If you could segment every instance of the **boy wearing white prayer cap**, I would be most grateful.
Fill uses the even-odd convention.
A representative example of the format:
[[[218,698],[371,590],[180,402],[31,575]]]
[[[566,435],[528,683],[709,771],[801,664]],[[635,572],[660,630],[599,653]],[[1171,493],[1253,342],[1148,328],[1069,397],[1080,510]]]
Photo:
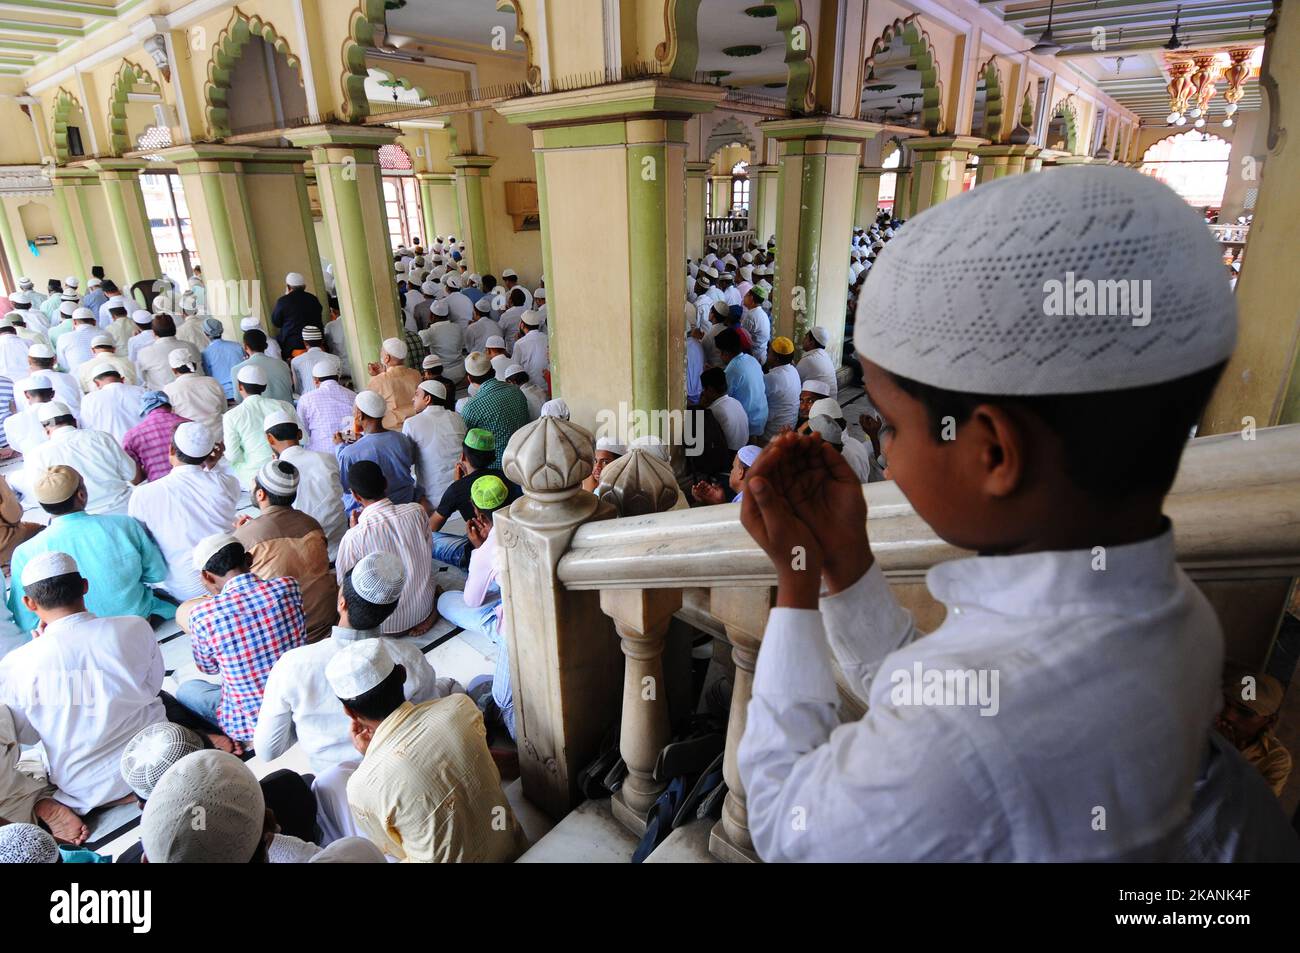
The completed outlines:
[[[313,325],[307,325],[300,331],[305,351],[292,358],[290,365],[294,381],[295,393],[299,395],[307,393],[313,386],[312,370],[317,362],[329,355],[323,346],[324,333],[320,327]]]
[[[405,364],[409,349],[405,341],[398,338],[388,338],[382,344],[379,361],[367,365],[371,377],[367,384],[366,390],[379,395],[386,402],[387,410],[383,417],[383,424],[386,429],[398,430],[406,418],[414,413],[411,402],[421,378],[420,372]]]
[[[137,309],[131,313],[130,318],[133,331],[132,335],[127,342],[127,357],[134,364],[137,360],[140,351],[154,342],[155,338],[152,328],[153,314],[149,310]]]
[[[439,299],[430,304],[430,327],[420,332],[421,341],[429,348],[431,354],[439,358],[443,366],[443,372],[447,379],[454,384],[459,384],[465,378],[464,359],[464,332],[458,324],[450,319],[450,306],[447,299]]]
[[[485,296],[478,299],[474,306],[474,318],[464,332],[466,350],[470,352],[484,350],[488,339],[495,338],[502,338],[501,349],[504,353],[504,341],[501,328],[492,315],[491,299]]]
[[[116,340],[108,332],[100,332],[91,340],[92,352],[91,359],[82,365],[77,377],[83,393],[88,394],[95,389],[94,374],[106,365],[115,369],[122,380],[129,384],[138,384],[138,378],[135,366],[127,359],[118,355],[116,351]]]
[[[838,383],[835,365],[827,349],[831,340],[829,331],[822,326],[814,325],[808,330],[802,342],[803,354],[796,366],[801,381],[818,380],[828,387],[828,396],[835,398],[838,393]]]
[[[169,399],[174,412],[183,417],[202,424],[216,433],[221,430],[221,419],[227,409],[226,393],[220,382],[202,372],[202,359],[197,357],[187,348],[176,348],[169,353],[168,361],[175,378],[163,388]]]
[[[511,362],[509,358],[503,358],[506,366],[501,369],[496,369],[496,358],[493,365],[498,377],[520,388],[528,402],[529,420],[535,420],[544,415],[543,408],[549,401],[547,392],[532,384],[527,371],[519,365]]]
[[[304,435],[301,423],[292,413],[281,411],[269,415],[264,422],[266,439],[277,459],[291,464],[299,474],[297,492],[291,504],[293,508],[313,517],[325,534],[329,561],[333,562],[339,544],[348,527],[348,520],[342,504],[343,493],[335,454],[315,451],[301,445]]]
[[[268,379],[261,366],[246,362],[237,372],[237,387],[243,401],[226,412],[222,419],[223,440],[226,457],[239,480],[245,483],[273,456],[265,438],[264,421],[270,414],[278,412],[294,413],[293,404],[267,396]]]
[[[120,367],[97,356],[84,367],[94,389],[84,396],[80,421],[86,429],[102,431],[111,435],[118,443],[122,443],[127,433],[142,420],[142,402],[146,392],[143,387],[123,381]]]
[[[79,417],[82,396],[82,392],[77,378],[66,372],[57,369],[54,351],[47,345],[35,343],[29,346],[27,356],[28,367],[31,374],[39,374],[51,382],[56,393],[56,399],[67,405]],[[14,392],[15,407],[21,411],[28,406],[25,394],[20,392]]]
[[[467,429],[462,417],[446,407],[447,389],[442,382],[435,380],[422,380],[417,388],[413,400],[413,415],[407,418],[402,425],[402,433],[409,437],[417,449],[416,476],[421,492],[428,501],[438,501],[451,483],[456,479],[456,470]]]
[[[1223,636],[1212,608],[1177,565],[1170,523],[1161,510],[1189,434],[1234,348],[1237,318],[1216,245],[1198,214],[1164,184],[1128,169],[1076,167],[989,183],[917,215],[881,252],[858,306],[854,343],[872,403],[884,418],[891,476],[920,516],[948,543],[982,554],[932,567],[926,585],[949,614],[924,640],[888,585],[867,541],[864,494],[848,463],[819,437],[785,434],[770,443],[749,475],[741,522],[771,558],[779,579],[738,757],[755,847],[764,860],[1159,860],[1184,856],[1184,827],[1219,702]],[[1064,318],[1058,295],[1066,281],[1079,290],[1117,281],[1135,290],[1129,301]],[[870,707],[861,721],[839,726],[833,660]],[[807,808],[807,828],[791,828],[790,811]],[[1293,837],[1270,848],[1274,856],[1296,854]],[[968,673],[970,692],[953,690],[953,672]],[[1095,447],[1097,421],[1105,421],[1105,453]],[[1239,853],[1251,831],[1230,830]],[[807,561],[790,566],[793,546]]]
[[[350,721],[350,738],[363,759],[347,782],[347,799],[358,829],[389,856],[403,862],[428,863],[511,862],[527,845],[501,786],[500,776],[487,745],[482,715],[470,696],[460,693],[417,704],[407,700],[404,684],[409,676],[404,664],[395,661],[383,639],[360,639],[340,649],[326,665],[326,678]]]

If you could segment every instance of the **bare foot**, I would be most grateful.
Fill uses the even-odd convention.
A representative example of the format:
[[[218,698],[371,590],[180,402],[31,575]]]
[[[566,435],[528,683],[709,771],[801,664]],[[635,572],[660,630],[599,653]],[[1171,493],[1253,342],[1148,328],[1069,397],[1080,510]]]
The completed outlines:
[[[411,628],[407,634],[413,637],[418,637],[428,632],[435,625],[439,618],[436,602],[437,591],[435,587],[435,604],[429,616],[424,620]]]
[[[43,798],[34,805],[34,815],[47,826],[56,841],[76,845],[83,844],[90,834],[82,819],[69,808],[51,798]]]
[[[212,745],[219,750],[238,756],[244,754],[244,749],[241,743],[223,734],[217,733],[209,733],[207,736]]]

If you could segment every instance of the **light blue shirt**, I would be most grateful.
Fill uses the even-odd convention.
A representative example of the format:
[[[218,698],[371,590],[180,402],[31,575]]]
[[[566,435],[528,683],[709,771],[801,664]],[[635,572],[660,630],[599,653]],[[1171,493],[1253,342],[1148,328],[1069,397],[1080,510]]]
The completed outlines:
[[[744,408],[748,419],[750,436],[762,434],[766,426],[768,415],[768,407],[764,379],[761,367],[756,359],[750,355],[741,353],[732,358],[725,368],[725,374],[728,385],[728,394],[740,402]]]
[[[228,400],[235,400],[238,396],[233,381],[234,368],[245,360],[243,348],[235,342],[222,339],[212,341],[204,350],[201,356],[204,372],[221,383]]]
[[[249,364],[257,365],[265,370],[268,380],[267,388],[264,394],[267,398],[293,404],[292,374],[288,364],[261,351],[231,368],[231,380],[233,384],[240,369]]]

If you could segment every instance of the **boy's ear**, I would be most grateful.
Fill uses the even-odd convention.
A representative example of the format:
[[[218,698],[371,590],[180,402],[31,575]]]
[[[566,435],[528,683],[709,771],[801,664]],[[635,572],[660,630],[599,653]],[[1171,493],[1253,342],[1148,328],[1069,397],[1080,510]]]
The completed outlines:
[[[964,438],[975,442],[971,449],[975,456],[984,493],[990,497],[1003,498],[1013,495],[1023,484],[1028,456],[1029,433],[1022,419],[1003,406],[992,404],[981,404],[974,409],[969,419],[963,426]]]

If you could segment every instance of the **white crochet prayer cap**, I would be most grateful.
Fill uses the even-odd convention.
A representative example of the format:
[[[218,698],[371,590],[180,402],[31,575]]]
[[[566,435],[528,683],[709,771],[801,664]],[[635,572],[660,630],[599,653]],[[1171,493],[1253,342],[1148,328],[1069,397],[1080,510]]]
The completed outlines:
[[[503,371],[498,371],[498,376],[508,379],[514,376],[527,373],[524,368],[516,363],[509,363],[509,359],[507,359],[507,365]]]
[[[259,319],[253,315],[240,320],[240,329],[246,331],[260,329],[261,325]]]
[[[264,795],[254,773],[231,753],[210,749],[184,756],[162,775],[146,805],[140,823],[141,837],[145,855],[150,863],[249,863],[262,838],[265,815]],[[204,824],[195,824],[194,819],[201,812]]]
[[[298,470],[289,463],[276,459],[272,459],[263,465],[255,475],[254,482],[269,493],[278,496],[292,496],[296,494],[299,486],[300,478]]]
[[[428,354],[422,360],[422,369],[426,370],[439,369],[443,368],[443,360],[437,354]]]
[[[830,387],[823,381],[815,379],[810,379],[803,382],[801,386],[801,392],[807,392],[816,394],[824,397],[828,397],[830,393]]]
[[[447,317],[450,313],[450,306],[445,299],[437,299],[430,307],[430,313],[435,316],[440,317]]]
[[[745,467],[752,467],[761,452],[761,448],[751,445],[747,445],[737,450],[737,456]]]
[[[475,310],[482,314],[489,314],[492,309],[492,303],[486,295],[477,300],[474,305]]]
[[[18,383],[17,388],[19,392],[26,393],[31,391],[53,389],[53,386],[50,380],[46,375],[38,373],[22,379]]]
[[[53,401],[39,405],[37,413],[38,420],[42,424],[47,424],[58,417],[71,416],[72,412],[65,404],[59,401]]]
[[[286,286],[293,288],[300,288],[305,287],[306,281],[303,274],[292,272],[287,274],[285,281]]]
[[[423,381],[418,385],[418,389],[424,392],[437,401],[446,399],[446,387],[439,381],[434,380],[432,381]]]
[[[60,856],[56,842],[48,832],[35,824],[21,823],[13,823],[0,827],[0,864],[53,864],[58,862]]]
[[[571,411],[565,400],[561,398],[554,398],[543,403],[540,412],[540,417],[553,417],[565,420],[569,420],[571,416]],[[523,368],[518,368],[518,372],[522,372]]]
[[[1220,250],[1199,213],[1168,187],[1148,176],[1122,168],[1078,166],[989,182],[914,217],[880,253],[859,301],[854,344],[857,353],[897,375],[958,392],[1011,395],[1102,392],[1151,385],[1183,377],[1227,360],[1236,340],[1236,305],[1224,272]]]
[[[312,368],[312,373],[314,378],[319,379],[337,376],[341,370],[341,365],[337,358],[331,356],[317,361]]]
[[[80,572],[75,559],[67,553],[56,551],[48,551],[35,556],[23,567],[20,582],[26,588],[44,580]]]
[[[399,361],[403,361],[407,358],[408,348],[405,342],[397,338],[390,338],[383,341],[382,350]]]
[[[106,334],[97,334],[92,338],[90,343],[92,348],[112,347],[116,346],[114,338],[110,335]]]
[[[202,572],[211,558],[226,547],[240,542],[233,536],[228,533],[217,533],[201,539],[194,547],[192,559],[193,568],[198,572]]]
[[[182,758],[204,748],[203,740],[192,730],[163,720],[147,726],[131,738],[123,752],[120,767],[122,777],[140,799],[147,801],[164,773]]]
[[[823,326],[816,325],[808,329],[809,333],[814,339],[819,344],[824,348],[829,345],[830,337],[829,331]]]
[[[353,587],[362,598],[376,605],[386,606],[397,602],[401,595],[405,580],[404,567],[399,557],[389,552],[376,552],[363,557],[352,569],[351,582]],[[351,695],[342,697],[357,697]]]
[[[287,410],[276,410],[266,416],[263,421],[263,427],[264,431],[269,431],[273,428],[285,424],[293,424],[301,428],[301,425],[295,413]]]
[[[827,397],[823,397],[813,403],[810,409],[809,418],[820,415],[824,415],[834,420],[843,419],[844,415],[843,411],[839,403],[834,399]]]
[[[506,345],[503,337],[498,335],[487,338],[484,344],[484,349],[500,349],[504,350]]]
[[[79,287],[79,279],[74,276],[69,276],[64,278],[62,284],[67,287],[75,288]]]
[[[541,317],[536,310],[526,310],[521,317],[522,324],[531,328],[536,328],[540,326],[541,322]]]
[[[79,307],[74,310],[72,316],[74,321],[96,321],[97,319],[95,312],[88,308],[83,307]]]
[[[533,293],[533,298],[535,299],[546,300],[546,289],[543,287],[538,287]]]
[[[508,268],[503,270],[501,274],[503,279],[515,278],[519,277],[517,273],[513,268]]]
[[[38,359],[47,360],[55,357],[55,353],[48,345],[40,343],[30,345],[27,356]]]
[[[138,309],[133,312],[131,316],[133,323],[140,326],[151,325],[153,318],[153,313],[143,309]]]
[[[170,368],[175,369],[188,366],[194,368],[194,360],[190,351],[185,348],[176,348],[169,352],[168,357],[168,361]]]
[[[364,639],[347,644],[332,657],[326,668],[326,677],[336,696],[341,699],[355,699],[376,687],[390,675],[395,663],[381,639]]]
[[[383,397],[374,391],[364,390],[356,395],[354,402],[355,407],[368,417],[382,419],[388,412],[387,403]]]
[[[619,442],[616,437],[602,436],[597,438],[595,446],[597,452],[605,451],[620,456],[624,455],[627,451],[627,446]]]
[[[238,371],[237,378],[239,382],[256,386],[266,386],[268,382],[266,372],[259,366],[252,364],[246,364]]]
[[[181,423],[173,433],[173,440],[178,450],[187,457],[194,458],[204,458],[211,454],[215,445],[215,439],[211,430],[203,424],[195,421]]]

